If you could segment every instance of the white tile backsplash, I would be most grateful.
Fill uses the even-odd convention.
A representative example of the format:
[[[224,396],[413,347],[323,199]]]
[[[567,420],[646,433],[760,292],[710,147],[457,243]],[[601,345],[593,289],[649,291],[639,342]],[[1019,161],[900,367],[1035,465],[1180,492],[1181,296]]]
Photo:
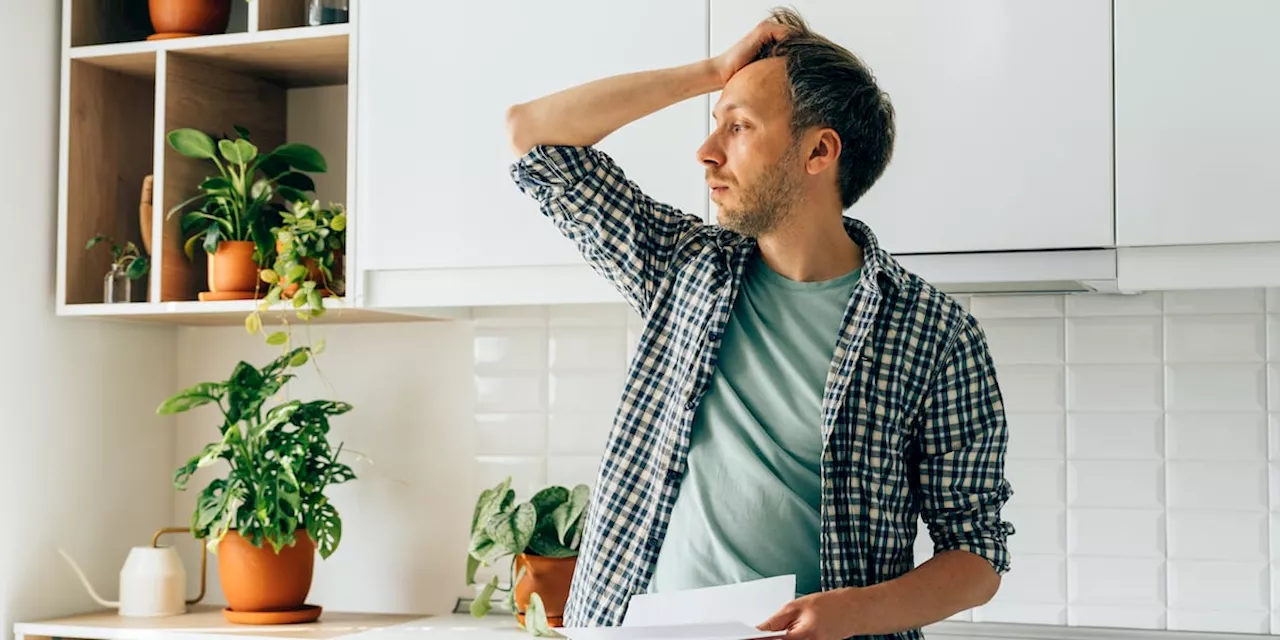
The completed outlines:
[[[1054,365],[1010,365],[998,368],[997,375],[1005,408],[1011,412],[1061,412],[1065,405],[1065,387],[1063,367]]]
[[[1169,560],[1169,604],[1171,609],[1234,611],[1253,611],[1264,613],[1269,612],[1268,585],[1268,566],[1266,562],[1236,562]]]
[[[1018,413],[1008,412],[1006,418],[1010,435],[1008,454],[1009,460],[1061,460],[1066,450],[1066,439],[1065,416],[1061,413]]]
[[[1070,604],[1078,604],[1100,606],[1158,606],[1164,604],[1165,578],[1165,563],[1163,559],[1073,557],[1069,564]]]
[[[1263,289],[1244,288],[1240,289],[1228,289],[1173,291],[1164,293],[1165,314],[1213,314],[1236,313],[1261,313],[1264,309],[1265,293]]]
[[[1180,364],[1167,366],[1169,403],[1168,409],[1172,411],[1266,411],[1266,371],[1264,365],[1240,364]]]
[[[1166,557],[1165,544],[1166,528],[1164,510],[1157,509],[1074,508],[1070,510],[1069,551],[1074,556],[1089,556],[1131,558],[1162,558]]]
[[[1114,317],[1072,317],[1067,320],[1067,360],[1074,364],[1113,364],[1160,363],[1162,359],[1162,318],[1158,316],[1136,316]]]
[[[1268,435],[1267,428],[1267,415],[1263,413],[1198,413],[1170,412],[1166,419],[1168,427],[1168,459],[1187,460],[1263,460],[1266,456]]]
[[[992,319],[982,323],[992,357],[998,366],[1022,364],[1050,364],[1061,363],[1064,358],[1065,343],[1061,319],[1043,318],[1011,318],[1007,319]]]
[[[1165,321],[1168,338],[1166,358],[1168,362],[1185,363],[1261,362],[1266,359],[1266,327],[1263,314],[1234,314],[1230,315],[1203,315],[1169,316]]]
[[[1189,509],[1170,509],[1168,517],[1169,555],[1171,559],[1192,560],[1242,561],[1266,565],[1269,561],[1268,514],[1264,511],[1257,512]]]
[[[1268,471],[1266,462],[1221,462],[1171,461],[1167,463],[1169,488],[1169,507],[1174,508],[1252,510],[1266,511],[1268,502]]]
[[[1163,300],[1161,292],[1149,292],[1135,295],[1066,296],[1066,314],[1071,317],[1102,316],[1157,315],[1162,315]]]
[[[1160,291],[1138,295],[1026,296],[981,295],[964,301],[987,333],[1007,412],[1010,437],[1006,468],[1015,495],[1003,514],[1018,530],[1010,540],[1013,568],[992,603],[957,615],[954,620],[1123,628],[1253,632],[1280,631],[1280,290]],[[629,361],[643,329],[642,319],[622,305],[578,305],[569,307],[483,310],[475,319],[475,483],[480,487],[510,472],[522,485],[592,483],[597,472]],[[915,543],[918,563],[932,555],[932,544],[923,525]]]
[[[1075,459],[1161,460],[1164,456],[1164,439],[1163,416],[1158,413],[1071,413],[1068,417],[1068,457]]]
[[[1060,295],[993,296],[972,296],[968,309],[973,316],[984,320],[994,318],[1029,318],[1060,317],[1064,316],[1065,300]]]
[[[1071,365],[1068,371],[1068,408],[1074,412],[1117,412],[1130,411],[1141,412],[1160,411],[1163,406],[1162,373],[1160,365]]]
[[[1068,463],[1068,503],[1070,507],[1159,509],[1164,507],[1165,492],[1163,467],[1161,463],[1148,461],[1121,461],[1073,460]]]

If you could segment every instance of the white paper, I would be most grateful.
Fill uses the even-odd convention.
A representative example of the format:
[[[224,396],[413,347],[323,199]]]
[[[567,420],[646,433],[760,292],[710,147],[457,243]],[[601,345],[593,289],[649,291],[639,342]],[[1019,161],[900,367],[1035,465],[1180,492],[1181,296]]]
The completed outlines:
[[[781,637],[785,632],[766,632],[756,628],[794,598],[796,581],[793,574],[730,585],[658,594],[639,594],[632,597],[620,627],[558,628],[556,632],[572,640],[746,640]]]
[[[667,593],[641,594],[632,597],[622,626],[641,626],[736,622],[754,627],[765,621],[795,597],[796,578],[793,574],[729,585]]]
[[[719,623],[699,623],[668,625],[572,628],[559,628],[554,631],[572,640],[747,640],[780,637],[786,632],[767,632],[756,629],[754,625],[749,625],[737,622],[721,622]]]

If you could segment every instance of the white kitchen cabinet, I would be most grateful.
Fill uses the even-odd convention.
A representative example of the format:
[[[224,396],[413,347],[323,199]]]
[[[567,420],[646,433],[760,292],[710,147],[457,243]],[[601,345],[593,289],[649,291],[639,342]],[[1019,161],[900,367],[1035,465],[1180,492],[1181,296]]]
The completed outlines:
[[[1280,183],[1280,2],[1267,0],[1115,0],[1116,166],[1117,239],[1121,246],[1143,246],[1270,242],[1280,241],[1280,201],[1275,190]]]
[[[897,253],[917,253],[1108,247],[1113,245],[1112,166],[1111,8],[1109,0],[971,0],[964,2],[935,0],[797,0],[790,2],[818,32],[849,48],[870,66],[897,110],[897,140],[894,158],[880,181],[845,214],[868,221],[886,248]],[[725,49],[766,16],[774,0],[711,0],[711,52]]]
[[[425,2],[421,0],[377,0],[361,3],[358,27],[358,245],[362,272],[405,270],[425,276],[488,269],[583,265],[578,252],[513,184],[508,168],[516,158],[507,143],[504,117],[508,106],[603,76],[688,63],[705,57],[707,48],[706,3],[687,0],[648,0],[644,2],[601,2],[597,0],[469,0],[465,2]],[[706,189],[694,152],[705,136],[708,100],[704,97],[679,104],[620,130],[600,144],[648,194],[706,218]],[[506,280],[499,270],[486,283]],[[483,286],[457,279],[457,287]]]

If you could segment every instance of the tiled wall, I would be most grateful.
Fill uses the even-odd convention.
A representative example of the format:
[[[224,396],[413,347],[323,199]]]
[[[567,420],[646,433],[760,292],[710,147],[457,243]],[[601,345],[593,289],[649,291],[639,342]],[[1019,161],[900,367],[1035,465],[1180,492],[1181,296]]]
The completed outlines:
[[[1280,291],[1248,290],[1115,296],[999,296],[962,299],[986,329],[1007,405],[1011,436],[1008,473],[1016,493],[1006,512],[1019,531],[1011,540],[1015,566],[994,602],[956,617],[961,620],[1160,629],[1280,633],[1280,333]],[[511,473],[522,496],[546,483],[591,482],[638,330],[638,319],[623,306],[491,310],[476,319],[474,331],[476,491]],[[928,558],[930,542],[922,528],[917,556]]]

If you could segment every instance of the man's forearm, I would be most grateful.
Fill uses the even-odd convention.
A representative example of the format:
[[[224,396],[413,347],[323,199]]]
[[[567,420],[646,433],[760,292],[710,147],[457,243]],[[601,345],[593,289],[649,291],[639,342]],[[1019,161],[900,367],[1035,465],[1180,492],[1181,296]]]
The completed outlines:
[[[595,144],[614,131],[636,120],[684,100],[723,88],[723,80],[712,61],[706,60],[682,66],[624,74],[596,80],[554,93],[535,100],[510,107],[507,113],[508,130],[513,150],[520,156],[539,144],[583,146]]]
[[[922,627],[945,619],[959,612],[987,603],[999,588],[1000,578],[988,561],[979,556],[963,551],[944,551],[899,578],[868,587],[851,589],[848,593],[853,614],[850,621],[854,627],[849,635],[886,634]]]

